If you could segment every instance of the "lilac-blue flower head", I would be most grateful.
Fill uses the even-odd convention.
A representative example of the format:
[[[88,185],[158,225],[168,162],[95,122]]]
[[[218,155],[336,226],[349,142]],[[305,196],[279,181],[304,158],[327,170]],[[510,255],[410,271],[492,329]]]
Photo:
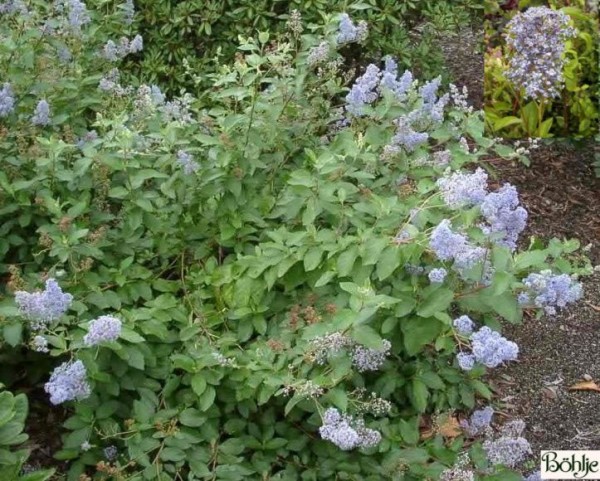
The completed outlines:
[[[472,352],[477,362],[481,363],[487,367],[493,368],[505,362],[516,360],[518,356],[519,350],[517,344],[504,338],[499,332],[493,330],[485,326],[471,336],[471,342]]]
[[[573,303],[580,299],[583,294],[583,289],[580,283],[576,282],[567,274],[555,275],[549,270],[544,270],[539,273],[533,273],[527,276],[522,282],[528,290],[519,296],[519,303],[526,304],[532,302],[535,307],[543,308],[547,314],[552,315],[556,314],[556,308],[563,308],[568,304]]]
[[[45,99],[41,99],[38,103],[35,109],[34,114],[31,119],[31,122],[33,125],[48,126],[51,120],[50,111],[50,107],[48,103]]]
[[[481,205],[481,210],[482,214],[487,221],[487,225],[482,226],[484,233],[492,236],[492,238],[497,244],[506,246],[514,251],[517,246],[517,242],[519,235],[525,228],[528,215],[526,210],[519,205],[518,193],[515,187],[509,184],[505,184],[496,192],[487,194]]]
[[[72,295],[67,293],[63,293],[56,280],[51,278],[46,281],[45,290],[41,292],[30,293],[23,291],[17,291],[15,294],[15,301],[17,304],[21,315],[30,321],[33,330],[42,330],[50,323],[60,318],[68,309],[73,299]]]
[[[378,94],[376,90],[381,76],[381,71],[376,65],[370,64],[363,75],[357,79],[346,97],[346,111],[355,116],[359,116],[363,115],[363,108],[367,105],[372,103],[378,98]]]
[[[84,336],[83,341],[85,346],[89,347],[97,345],[103,342],[108,342],[117,340],[120,335],[122,327],[122,323],[119,319],[112,316],[101,316],[96,319],[91,321],[88,328],[88,333]]]
[[[337,38],[337,43],[340,44],[355,42],[361,42],[365,40],[368,34],[368,26],[365,21],[361,21],[355,26],[350,17],[347,13],[343,13],[340,17],[339,32]]]
[[[81,400],[90,396],[91,392],[91,388],[87,381],[87,375],[86,368],[80,360],[63,363],[54,370],[49,380],[44,387],[45,391],[50,394],[50,402],[55,405],[72,400]]]
[[[440,190],[443,200],[450,208],[457,209],[481,204],[487,196],[487,174],[482,168],[478,168],[474,173],[455,172],[438,179],[437,185]]]
[[[7,116],[14,111],[15,100],[10,83],[4,83],[0,92],[0,118]]]
[[[570,17],[561,10],[553,10],[545,6],[528,8],[525,12],[517,13],[507,25],[506,39],[509,50],[507,77],[515,86],[524,88],[526,98],[537,100],[548,99],[559,96],[564,82],[564,76],[563,72],[565,64],[564,54],[567,40],[576,36],[577,31],[570,26]]]

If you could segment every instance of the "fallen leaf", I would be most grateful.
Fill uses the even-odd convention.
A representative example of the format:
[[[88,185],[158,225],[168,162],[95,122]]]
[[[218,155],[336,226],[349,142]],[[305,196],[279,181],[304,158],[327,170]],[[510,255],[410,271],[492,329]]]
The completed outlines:
[[[550,399],[557,399],[558,395],[557,394],[557,388],[554,386],[547,386],[542,389],[542,394],[543,392],[544,396]]]
[[[591,307],[593,307],[591,308],[597,311],[600,312],[600,307],[595,305],[591,303],[586,301],[585,303]]]
[[[600,387],[593,381],[584,381],[575,384],[569,387],[569,390],[573,390],[592,391],[600,392]]]
[[[443,423],[438,426],[438,433],[447,438],[454,438],[458,436],[462,433],[459,423],[456,417],[450,416]]]

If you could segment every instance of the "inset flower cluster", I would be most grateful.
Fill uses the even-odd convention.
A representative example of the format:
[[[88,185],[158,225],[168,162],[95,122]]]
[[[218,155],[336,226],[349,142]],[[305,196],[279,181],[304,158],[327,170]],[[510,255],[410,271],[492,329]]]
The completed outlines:
[[[567,40],[576,36],[577,32],[570,24],[569,16],[560,10],[553,10],[545,6],[528,8],[525,12],[521,12],[514,16],[508,24],[506,38],[507,44],[511,49],[508,69],[506,76],[518,88],[523,87],[527,98],[538,100],[549,99],[560,96],[564,80],[563,70],[565,64],[564,55]]]

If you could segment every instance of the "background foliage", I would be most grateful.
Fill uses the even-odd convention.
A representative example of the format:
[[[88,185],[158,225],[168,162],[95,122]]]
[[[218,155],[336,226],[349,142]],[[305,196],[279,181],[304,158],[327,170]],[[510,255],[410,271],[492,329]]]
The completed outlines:
[[[178,93],[182,86],[198,94],[209,85],[205,82],[196,88],[182,66],[185,58],[194,71],[213,72],[218,64],[214,59],[230,59],[236,50],[239,36],[253,36],[259,31],[268,30],[274,34],[281,33],[292,9],[298,9],[311,32],[322,33],[321,25],[345,10],[357,20],[363,19],[368,21],[371,31],[367,42],[359,47],[355,45],[346,53],[346,62],[350,65],[363,65],[385,54],[397,56],[402,66],[413,70],[422,78],[432,78],[443,72],[443,59],[435,41],[441,31],[455,31],[472,23],[481,22],[481,4],[474,0],[411,0],[399,2],[394,0],[370,0],[362,2],[315,0],[222,0],[183,0],[139,0],[136,4],[138,11],[136,28],[144,36],[146,49],[124,67],[147,83],[159,83],[168,93]],[[108,10],[113,3],[109,0],[94,0],[91,4]]]

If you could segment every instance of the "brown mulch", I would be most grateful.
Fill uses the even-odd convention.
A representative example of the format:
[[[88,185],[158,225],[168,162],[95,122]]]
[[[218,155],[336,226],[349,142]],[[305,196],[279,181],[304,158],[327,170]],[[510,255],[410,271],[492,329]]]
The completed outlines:
[[[469,94],[468,99],[470,103],[477,110],[483,109],[483,95],[484,59],[482,51],[483,45],[483,30],[479,30],[471,28],[465,28],[454,34],[443,34],[440,38],[440,47],[444,55],[446,61],[446,65],[453,83],[460,87],[466,86]]]
[[[495,163],[497,179],[501,182],[509,182],[517,187],[521,202],[529,213],[528,228],[521,236],[526,245],[528,237],[532,235],[545,239],[556,237],[561,239],[578,238],[582,247],[588,246],[587,255],[594,264],[600,264],[600,179],[595,176],[593,165],[595,144],[593,140],[576,143],[568,140],[556,140],[540,146],[529,155],[531,163],[529,168],[518,162],[507,162]]]

